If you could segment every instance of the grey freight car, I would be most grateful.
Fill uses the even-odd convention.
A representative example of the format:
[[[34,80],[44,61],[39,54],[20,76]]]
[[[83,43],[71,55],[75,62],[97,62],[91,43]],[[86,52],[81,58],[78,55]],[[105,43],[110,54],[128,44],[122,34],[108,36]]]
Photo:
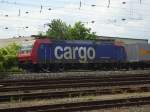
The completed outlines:
[[[125,48],[127,55],[127,61],[130,62],[143,62],[150,61],[150,44],[146,44],[139,43],[135,44],[129,44],[127,45],[126,43]]]

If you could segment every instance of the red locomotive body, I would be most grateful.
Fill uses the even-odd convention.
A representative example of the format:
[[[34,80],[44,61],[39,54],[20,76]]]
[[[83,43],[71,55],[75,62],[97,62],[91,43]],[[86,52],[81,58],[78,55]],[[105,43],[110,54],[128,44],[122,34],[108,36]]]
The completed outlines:
[[[50,40],[48,39],[38,39],[28,42],[23,43],[21,48],[18,54],[18,58],[20,67],[23,68],[28,69],[32,69],[32,67],[36,65],[38,63],[37,52],[39,47],[41,43],[50,43]]]

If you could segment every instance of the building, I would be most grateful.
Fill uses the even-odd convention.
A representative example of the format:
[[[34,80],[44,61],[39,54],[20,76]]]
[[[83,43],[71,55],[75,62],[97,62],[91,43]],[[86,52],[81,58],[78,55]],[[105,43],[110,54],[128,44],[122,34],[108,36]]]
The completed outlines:
[[[148,39],[140,39],[126,38],[113,37],[103,36],[98,36],[98,39],[103,40],[108,40],[116,42],[114,43],[123,44],[129,44],[138,43],[142,43],[147,44],[148,43]]]
[[[1,48],[13,43],[22,44],[24,42],[26,42],[34,40],[34,38],[32,37],[15,37],[15,38],[1,39],[0,40],[0,48]]]

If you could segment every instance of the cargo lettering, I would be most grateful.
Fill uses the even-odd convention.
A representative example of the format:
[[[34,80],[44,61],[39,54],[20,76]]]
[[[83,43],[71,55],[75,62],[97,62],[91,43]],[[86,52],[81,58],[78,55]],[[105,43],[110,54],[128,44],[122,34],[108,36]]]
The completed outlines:
[[[69,47],[67,46],[63,48],[64,47],[58,46],[57,46],[54,51],[54,52],[56,59],[60,59],[58,60],[63,59],[78,59],[78,58],[83,61],[87,61],[87,59],[93,60],[95,57],[95,49],[92,47]]]

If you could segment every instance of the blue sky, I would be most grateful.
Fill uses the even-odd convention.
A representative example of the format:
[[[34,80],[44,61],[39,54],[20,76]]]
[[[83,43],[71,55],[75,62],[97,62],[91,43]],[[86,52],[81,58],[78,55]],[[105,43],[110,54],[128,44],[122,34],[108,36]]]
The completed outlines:
[[[96,32],[98,35],[118,37],[141,38],[150,39],[150,2],[149,0],[142,0],[141,4],[139,0],[110,0],[110,4],[108,8],[108,0],[6,0],[0,0],[0,38],[11,38],[15,36],[27,36],[31,35],[36,34],[40,31],[46,31],[47,27],[43,25],[48,23],[53,19],[61,19],[67,23],[72,25],[77,21],[81,21],[88,27],[92,28],[92,31]],[[80,1],[82,2],[80,7]],[[95,23],[91,23],[92,20]],[[93,7],[90,5],[95,5]]]

